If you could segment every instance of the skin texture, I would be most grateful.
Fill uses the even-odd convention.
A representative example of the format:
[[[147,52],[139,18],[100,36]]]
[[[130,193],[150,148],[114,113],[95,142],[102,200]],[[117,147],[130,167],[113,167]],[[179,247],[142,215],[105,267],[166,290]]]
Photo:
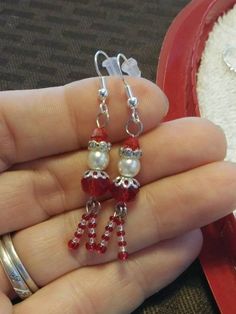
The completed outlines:
[[[87,197],[81,189],[80,179],[87,167],[87,143],[92,131],[95,127],[95,120],[98,110],[97,93],[98,85],[98,78],[91,78],[60,87],[35,90],[0,92],[0,234],[13,232],[13,240],[15,248],[24,265],[41,289],[31,297],[17,305],[12,306],[9,300],[15,297],[4,271],[0,266],[0,313],[26,314],[30,313],[61,314],[96,313],[130,313],[147,297],[163,288],[185,270],[198,255],[202,244],[202,236],[199,228],[230,213],[236,207],[236,169],[235,164],[223,161],[226,150],[226,141],[221,129],[205,119],[195,118],[187,118],[161,123],[168,110],[168,101],[158,87],[147,80],[126,78],[140,101],[139,112],[145,128],[139,142],[143,151],[141,172],[137,177],[142,187],[135,201],[129,204],[129,212],[125,226],[130,256],[128,262],[122,263],[116,260],[117,248],[116,241],[112,238],[108,253],[102,256],[89,253],[82,247],[73,254],[67,249],[67,243],[84,211],[84,207]],[[107,170],[113,179],[117,174],[118,150],[120,144],[126,137],[124,129],[128,113],[124,88],[119,78],[108,78],[109,98],[108,104],[111,118],[108,130],[113,146],[110,157],[111,161]],[[97,230],[98,236],[102,235],[103,228],[112,212],[114,204],[108,193],[103,199],[103,209],[100,215]]]

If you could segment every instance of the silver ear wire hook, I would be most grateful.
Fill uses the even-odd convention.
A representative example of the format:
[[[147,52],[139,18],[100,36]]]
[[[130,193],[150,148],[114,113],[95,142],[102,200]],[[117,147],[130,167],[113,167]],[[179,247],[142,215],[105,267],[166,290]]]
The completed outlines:
[[[103,55],[107,60],[109,60],[109,56],[103,51],[102,50],[98,50],[95,54],[94,59],[94,63],[96,71],[99,77],[100,83],[100,87],[98,91],[98,95],[101,102],[100,105],[100,111],[97,116],[96,121],[98,127],[101,128],[107,126],[109,119],[109,113],[108,108],[106,102],[106,100],[108,96],[108,91],[106,85],[106,80],[104,76],[102,74],[99,69],[98,63],[98,59],[99,55]]]
[[[125,86],[125,88],[127,96],[127,103],[130,109],[131,109],[131,113],[130,117],[127,122],[126,127],[126,131],[130,136],[134,137],[138,137],[143,131],[143,124],[140,119],[138,113],[137,109],[138,105],[138,98],[133,95],[132,90],[130,86],[125,79],[125,78],[122,71],[122,67],[120,63],[120,59],[122,58],[126,63],[128,63],[130,59],[127,59],[125,55],[121,53],[120,52],[117,56],[117,63],[119,67],[121,77]],[[137,68],[139,70],[137,66],[135,69],[137,72]],[[134,132],[131,130],[135,128]],[[140,75],[135,75],[138,76]]]
[[[100,85],[101,87],[99,91],[99,97],[101,98],[108,97],[108,91],[106,85],[105,78],[102,74],[99,69],[98,63],[98,59],[99,55],[103,55],[107,60],[109,60],[109,56],[103,51],[102,50],[98,50],[95,55],[94,58],[94,63],[96,71],[100,79]]]
[[[124,54],[120,53],[117,55],[117,62],[119,67],[120,73],[120,74],[125,85],[127,84],[124,78],[121,67],[120,58],[121,58],[125,61],[127,62],[128,60]]]
[[[98,76],[102,77],[103,76],[100,71],[99,69],[98,62],[98,58],[100,54],[102,55],[107,59],[109,59],[109,57],[104,51],[100,50],[98,50],[95,54],[94,59],[94,63],[96,71],[98,75]]]

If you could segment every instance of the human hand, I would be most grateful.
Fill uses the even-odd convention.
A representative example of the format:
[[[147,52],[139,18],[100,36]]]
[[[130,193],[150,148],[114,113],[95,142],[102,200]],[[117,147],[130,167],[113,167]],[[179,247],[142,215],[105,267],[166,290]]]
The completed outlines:
[[[186,118],[159,124],[167,111],[168,105],[161,91],[153,84],[143,79],[128,79],[140,103],[140,114],[145,127],[145,133],[139,138],[143,152],[141,173],[137,177],[142,187],[135,201],[129,204],[129,211],[126,224],[128,247],[130,255],[129,260],[123,263],[116,260],[116,242],[114,238],[106,254],[102,256],[87,252],[82,246],[73,254],[67,249],[67,244],[83,212],[87,197],[81,189],[80,180],[86,168],[87,152],[86,148],[91,132],[94,128],[98,106],[96,98],[98,86],[98,78],[93,78],[77,82],[61,87],[23,91],[8,91],[0,93],[0,185],[0,234],[14,232],[13,239],[14,245],[22,262],[36,283],[42,288],[30,297],[13,307],[6,296],[13,297],[12,289],[2,268],[0,268],[0,313],[27,314],[128,313],[135,309],[144,299],[161,289],[176,278],[197,256],[201,248],[202,238],[199,228],[231,212],[236,204],[236,168],[234,164],[222,161],[225,155],[226,143],[222,130],[203,118]],[[118,78],[109,78],[108,85],[110,93],[109,106],[111,119],[108,130],[113,145],[108,172],[113,179],[117,175],[118,143],[126,137],[124,127],[128,115],[123,85]],[[98,225],[98,233],[101,233],[106,222],[112,211],[112,201],[108,199],[103,201],[103,207]]]

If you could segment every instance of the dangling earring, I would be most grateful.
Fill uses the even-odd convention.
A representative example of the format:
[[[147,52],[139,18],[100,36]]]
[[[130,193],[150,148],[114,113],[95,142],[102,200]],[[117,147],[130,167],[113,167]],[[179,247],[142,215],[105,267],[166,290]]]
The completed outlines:
[[[133,96],[131,88],[123,76],[121,68],[123,69],[123,65],[127,67],[128,69],[126,73],[132,72],[137,74],[134,76],[141,76],[136,62],[136,65],[132,63],[134,59],[128,59],[122,54],[118,54],[117,59],[117,63],[120,69],[120,74],[124,83],[127,96],[127,103],[130,110],[130,116],[126,125],[126,132],[129,136],[120,149],[120,160],[118,164],[118,167],[120,175],[112,183],[110,189],[112,196],[116,201],[114,213],[109,219],[101,240],[97,247],[97,252],[103,254],[107,249],[108,242],[111,237],[113,230],[116,228],[119,249],[118,256],[119,259],[125,261],[128,257],[127,244],[125,240],[125,232],[124,228],[125,218],[127,214],[127,203],[134,199],[139,190],[140,184],[134,177],[140,172],[140,162],[139,160],[142,154],[139,144],[138,138],[143,130],[143,125],[139,117],[137,108],[138,106],[138,99]],[[120,58],[124,59],[124,63],[120,68]]]
[[[81,181],[83,191],[89,195],[89,198],[86,204],[86,213],[83,214],[72,239],[68,243],[68,247],[73,250],[77,249],[79,247],[81,239],[87,228],[88,240],[85,247],[90,251],[96,250],[96,220],[98,213],[101,208],[101,204],[97,198],[103,196],[108,190],[110,186],[110,180],[108,174],[104,171],[108,165],[109,161],[109,152],[111,148],[111,144],[108,140],[108,135],[106,129],[109,119],[108,105],[105,103],[108,96],[108,91],[106,85],[105,77],[100,73],[98,65],[98,59],[99,55],[103,55],[108,60],[110,59],[106,53],[100,50],[95,54],[94,61],[96,70],[99,77],[100,84],[100,88],[98,91],[98,95],[100,103],[99,106],[99,112],[96,119],[97,128],[95,128],[88,144],[89,155],[88,156],[88,165],[90,169],[85,172]]]

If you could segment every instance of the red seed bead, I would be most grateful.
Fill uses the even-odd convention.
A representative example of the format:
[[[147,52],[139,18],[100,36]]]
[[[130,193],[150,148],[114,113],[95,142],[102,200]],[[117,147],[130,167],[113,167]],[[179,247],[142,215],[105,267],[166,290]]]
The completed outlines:
[[[117,234],[117,236],[124,236],[125,235],[125,231],[123,229],[122,231],[118,231]]]
[[[83,234],[76,231],[74,234],[75,237],[77,238],[81,238]]]
[[[102,236],[102,240],[103,238],[106,242],[107,241],[111,238],[110,237],[104,234]]]
[[[105,141],[107,142],[108,140],[108,135],[106,130],[104,129],[106,128],[95,128],[91,136],[91,140],[94,140],[98,142]]]
[[[97,247],[97,252],[100,254],[104,254],[106,252],[107,248],[104,246],[100,244],[98,244]]]
[[[82,216],[82,220],[83,219],[87,221],[90,219],[90,215],[88,214],[83,214]]]
[[[88,243],[87,241],[86,245],[86,249],[90,251],[95,251],[96,249],[96,243]]]
[[[112,195],[112,197],[118,201],[119,202],[129,202],[135,199],[136,194],[139,192],[139,188],[135,188],[131,186],[129,188],[125,188],[121,186],[116,186],[113,182],[110,187],[110,191]]]
[[[110,182],[109,178],[100,178],[102,177],[97,178],[89,177],[85,178],[83,177],[81,181],[82,187],[84,192],[88,194],[93,197],[96,197],[104,195],[109,189],[110,186]]]
[[[124,247],[128,244],[127,243],[126,241],[121,241],[117,243],[119,244],[118,245],[122,247]]]
[[[84,230],[86,227],[87,226],[82,224],[80,223],[79,222],[78,227]]]
[[[88,226],[90,228],[96,228],[97,224],[95,223],[89,223]]]
[[[106,225],[105,230],[106,230],[110,232],[114,231],[113,230],[113,227],[107,226]]]
[[[126,251],[122,252],[119,252],[118,254],[118,258],[122,261],[124,261],[128,259],[128,252]]]
[[[68,248],[72,250],[76,250],[79,246],[79,242],[75,241],[74,242],[72,238],[68,243]]]
[[[124,219],[120,218],[117,218],[116,223],[118,225],[123,225],[124,223]]]
[[[89,233],[88,236],[90,238],[96,238],[96,233]]]
[[[116,217],[114,216],[110,216],[109,219],[110,221],[114,221]]]
[[[126,148],[127,146],[127,148],[131,148],[133,150],[139,149],[140,148],[138,139],[135,137],[130,137],[126,139],[123,146]]]

